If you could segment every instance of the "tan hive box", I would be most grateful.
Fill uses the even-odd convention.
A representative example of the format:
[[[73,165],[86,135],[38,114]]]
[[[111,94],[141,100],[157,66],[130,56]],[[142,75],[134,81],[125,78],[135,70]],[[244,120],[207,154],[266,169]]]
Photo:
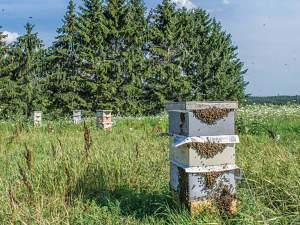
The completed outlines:
[[[174,136],[170,136],[169,140],[170,144],[170,148],[169,157],[174,160],[185,165],[190,167],[199,166],[221,165],[226,164],[235,164],[235,143],[239,143],[239,139],[237,135],[219,136],[210,136],[194,137],[190,137],[179,135]],[[200,155],[196,149],[187,145],[193,143],[205,143],[210,142],[211,145],[215,145],[211,143],[222,144],[220,150],[221,152],[213,154],[211,152],[212,157],[207,157]],[[210,149],[205,149],[205,151],[210,151]],[[201,148],[199,152],[201,152]]]
[[[112,110],[97,110],[97,127],[102,128],[105,130],[109,130],[113,128],[112,127],[113,122],[111,120],[111,116],[112,118],[111,114]]]

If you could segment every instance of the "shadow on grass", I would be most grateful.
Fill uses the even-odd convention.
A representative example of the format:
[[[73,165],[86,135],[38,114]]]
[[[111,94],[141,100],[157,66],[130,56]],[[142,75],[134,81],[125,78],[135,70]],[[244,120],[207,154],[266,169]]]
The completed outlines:
[[[106,206],[114,211],[119,210],[120,215],[134,215],[138,220],[146,216],[156,216],[164,211],[165,205],[172,209],[179,209],[179,208],[175,201],[171,196],[171,192],[168,186],[167,187],[155,190],[148,188],[144,184],[144,186],[132,184],[120,183],[116,184],[109,181],[109,178],[104,176],[103,168],[97,168],[97,170],[81,176],[74,185],[71,193],[73,199],[80,197],[83,201],[90,202],[95,201],[98,207]]]

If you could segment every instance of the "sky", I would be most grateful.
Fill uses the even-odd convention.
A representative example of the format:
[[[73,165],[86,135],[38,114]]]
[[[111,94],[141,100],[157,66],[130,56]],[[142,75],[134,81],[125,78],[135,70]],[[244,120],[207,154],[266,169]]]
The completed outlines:
[[[211,16],[221,23],[223,30],[232,35],[232,41],[237,47],[238,58],[244,63],[244,69],[249,69],[243,78],[249,83],[246,89],[246,93],[256,96],[295,95],[300,94],[300,54],[300,0],[187,0],[172,0],[179,7],[185,7],[189,9],[199,7],[207,11]],[[38,37],[43,40],[46,47],[50,46],[57,36],[56,29],[62,26],[62,19],[66,11],[69,0],[0,0],[0,21],[1,31],[8,35],[7,43],[14,41],[20,35],[25,35],[25,30],[24,25],[28,22],[35,24],[34,32],[38,32]],[[155,8],[162,0],[144,0],[145,4],[148,9]],[[73,0],[77,7],[82,4],[82,0]]]

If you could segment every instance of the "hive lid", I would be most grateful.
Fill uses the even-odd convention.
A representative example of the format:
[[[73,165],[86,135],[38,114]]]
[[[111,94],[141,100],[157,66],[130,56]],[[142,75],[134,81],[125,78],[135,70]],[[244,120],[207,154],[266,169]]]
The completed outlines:
[[[207,141],[212,142],[223,144],[230,144],[239,143],[239,139],[238,135],[228,135],[212,136],[208,136],[190,137],[182,135],[176,135],[176,136],[173,141],[172,144],[173,147],[178,147],[185,144],[193,142],[202,142],[200,143],[209,142]]]
[[[206,109],[214,106],[219,108],[223,108],[234,109],[238,108],[238,101],[187,101],[185,102],[174,102],[166,103],[166,105],[165,109],[168,111],[174,111],[189,110]]]
[[[234,164],[216,165],[212,166],[196,167],[189,167],[178,162],[172,159],[168,158],[167,161],[168,161],[176,165],[176,166],[180,167],[184,169],[186,173],[199,173],[216,172],[227,171],[236,170],[240,172],[240,168],[236,165]]]

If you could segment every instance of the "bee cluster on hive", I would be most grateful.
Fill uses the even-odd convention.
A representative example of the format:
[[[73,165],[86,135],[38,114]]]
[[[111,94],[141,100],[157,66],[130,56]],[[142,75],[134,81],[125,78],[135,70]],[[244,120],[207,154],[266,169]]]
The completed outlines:
[[[219,172],[213,171],[212,172],[202,173],[200,174],[205,177],[205,181],[204,183],[207,189],[212,189],[216,182],[216,180],[220,175],[224,174],[224,171]]]
[[[188,143],[187,146],[196,150],[199,156],[206,158],[211,158],[218,154],[219,153],[223,151],[226,146],[225,144],[218,143],[207,141],[209,142],[196,142]]]
[[[179,182],[178,186],[178,190],[180,190],[179,198],[182,203],[184,203],[185,206],[188,207],[188,196],[189,198],[188,191],[188,178],[187,174],[183,168],[179,167],[177,167],[178,171],[178,182]]]
[[[193,110],[194,115],[199,119],[206,123],[210,124],[212,125],[217,123],[215,122],[227,115],[233,109],[223,108],[219,108],[215,106],[205,109],[201,109]]]
[[[233,193],[233,185],[231,184],[228,185],[229,180],[224,177],[216,184],[216,179],[223,174],[229,171],[223,171],[221,172],[216,172],[202,173],[201,175],[205,177],[205,184],[207,189],[211,189],[207,192],[206,198],[216,203],[218,209],[227,215],[231,215],[235,213],[236,213],[237,202],[236,199],[236,193]]]

